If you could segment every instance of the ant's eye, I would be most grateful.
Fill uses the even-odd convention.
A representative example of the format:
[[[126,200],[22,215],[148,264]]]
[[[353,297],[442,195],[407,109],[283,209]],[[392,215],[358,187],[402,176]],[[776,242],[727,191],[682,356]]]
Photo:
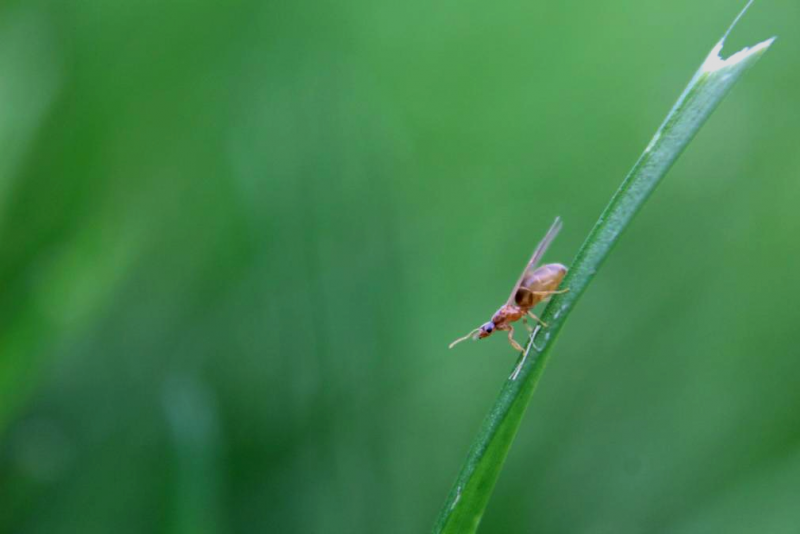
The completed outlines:
[[[485,329],[486,333],[492,333],[494,329],[494,325],[491,323],[489,323],[484,326],[484,331]]]

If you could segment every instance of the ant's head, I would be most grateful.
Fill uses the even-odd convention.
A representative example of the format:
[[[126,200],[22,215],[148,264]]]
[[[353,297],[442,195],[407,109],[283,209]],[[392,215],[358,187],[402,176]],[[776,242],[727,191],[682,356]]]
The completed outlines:
[[[481,326],[478,330],[476,334],[476,339],[481,339],[485,338],[489,336],[494,332],[495,328],[495,324],[493,321],[489,321]]]
[[[492,334],[496,327],[495,323],[492,321],[490,321],[477,328],[476,328],[466,335],[456,340],[450,344],[449,348],[451,348],[457,344],[468,339],[476,340],[485,338]]]

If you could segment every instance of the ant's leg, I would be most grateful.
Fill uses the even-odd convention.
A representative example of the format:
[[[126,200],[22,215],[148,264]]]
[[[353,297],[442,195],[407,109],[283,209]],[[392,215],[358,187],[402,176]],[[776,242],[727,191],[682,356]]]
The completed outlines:
[[[522,368],[526,361],[530,348],[529,346],[528,350],[524,351],[522,357],[509,378],[512,381],[516,380],[522,369]],[[541,325],[537,325],[531,335],[530,345],[538,351],[541,352],[541,350],[535,343],[535,338],[540,329],[542,328]]]
[[[512,373],[509,378],[510,380],[515,381],[520,373],[525,362],[527,358],[527,352],[525,352],[522,357],[520,361]]]
[[[541,302],[548,302],[553,295],[563,294],[569,292],[569,288],[561,290],[547,291],[535,291],[527,290],[532,294],[537,296],[541,296],[545,297]]]
[[[527,316],[523,316],[522,319],[523,322],[526,328],[529,332],[529,333],[533,333],[533,327],[529,324],[527,320]]]
[[[566,289],[555,291],[541,292],[547,295],[543,302],[549,302],[553,294],[554,295],[563,294],[569,292],[569,288],[566,288]]]
[[[568,293],[571,290],[568,288],[564,288],[566,289],[550,291],[546,292],[547,293],[551,295]]]
[[[535,291],[525,287],[520,287],[517,291],[525,291],[533,295],[538,296],[550,296],[558,294],[563,294],[569,292],[571,289],[567,288],[560,290]]]
[[[527,313],[528,315],[540,324],[545,327],[549,326],[548,325],[548,324],[544,322],[529,310]]]
[[[520,287],[517,291],[524,291],[536,297],[544,297],[540,302],[549,302],[550,298],[554,295],[563,294],[569,292],[570,288],[566,288],[562,290],[544,291],[534,291],[528,288]]]
[[[513,326],[509,325],[508,328],[508,337],[509,341],[513,348],[519,351],[524,353],[524,348],[517,343],[513,338],[514,330]]]

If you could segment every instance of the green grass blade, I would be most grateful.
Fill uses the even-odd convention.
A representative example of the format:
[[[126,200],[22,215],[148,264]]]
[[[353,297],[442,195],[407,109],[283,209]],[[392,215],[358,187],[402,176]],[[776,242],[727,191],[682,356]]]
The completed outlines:
[[[570,288],[570,292],[553,298],[541,317],[550,327],[539,332],[536,341],[537,348],[533,348],[530,339],[527,347],[528,355],[517,376],[506,381],[495,404],[483,423],[433,529],[434,533],[471,533],[476,531],[523,415],[548,360],[550,349],[567,317],[624,230],[666,173],[712,112],[748,67],[752,66],[772,44],[774,38],[742,50],[723,60],[720,54],[727,32],[712,50],[690,82],[602,214],[578,253],[562,286]]]

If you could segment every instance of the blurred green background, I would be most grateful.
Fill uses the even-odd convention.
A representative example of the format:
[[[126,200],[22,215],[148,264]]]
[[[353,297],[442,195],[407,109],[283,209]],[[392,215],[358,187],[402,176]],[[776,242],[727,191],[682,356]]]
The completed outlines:
[[[567,263],[695,70],[744,2],[575,2],[155,1],[122,2],[25,0],[0,3],[0,531],[18,533],[285,533],[428,532],[484,415],[515,363],[515,354],[500,336],[449,351],[446,344],[486,320],[502,302],[532,249],[556,214],[566,222],[547,259]],[[797,532],[800,524],[800,281],[795,273],[800,260],[800,3],[759,1],[729,39],[724,54],[778,34],[778,42],[725,100],[631,227],[571,317],[531,406],[483,521],[484,533]]]

